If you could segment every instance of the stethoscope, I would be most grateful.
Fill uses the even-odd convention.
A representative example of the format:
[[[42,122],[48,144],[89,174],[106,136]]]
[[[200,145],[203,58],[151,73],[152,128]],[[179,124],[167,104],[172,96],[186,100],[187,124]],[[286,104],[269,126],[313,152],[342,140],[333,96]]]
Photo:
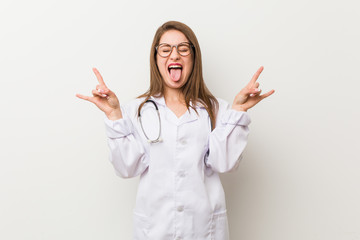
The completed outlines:
[[[139,110],[138,115],[138,116],[141,128],[144,134],[144,135],[149,143],[155,143],[162,142],[161,133],[161,120],[159,110],[157,104],[152,100],[147,100],[145,103],[149,102],[153,104],[154,105],[158,116],[159,122],[159,130],[158,137],[155,139],[151,140],[147,135],[145,132],[142,122],[141,114]],[[211,125],[212,126],[211,121],[210,122],[210,127]],[[211,128],[211,132],[213,130],[212,127]]]
[[[144,103],[150,102],[154,105],[158,116],[159,122],[159,133],[157,138],[153,140],[150,139],[145,132],[142,122],[141,118],[141,114],[139,110],[138,115],[138,116],[140,123],[141,128],[144,134],[144,135],[149,143],[155,143],[162,142],[161,135],[161,120],[159,110],[157,104],[152,100],[148,100]]]

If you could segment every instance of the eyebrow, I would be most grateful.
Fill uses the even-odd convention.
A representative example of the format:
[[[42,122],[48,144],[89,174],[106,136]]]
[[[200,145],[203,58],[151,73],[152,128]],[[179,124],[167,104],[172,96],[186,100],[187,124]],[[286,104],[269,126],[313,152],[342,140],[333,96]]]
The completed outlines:
[[[182,43],[191,44],[190,42],[189,42],[181,42],[177,44],[174,45],[184,44]],[[164,43],[159,43],[159,45],[164,44],[171,45],[171,44],[163,42]]]

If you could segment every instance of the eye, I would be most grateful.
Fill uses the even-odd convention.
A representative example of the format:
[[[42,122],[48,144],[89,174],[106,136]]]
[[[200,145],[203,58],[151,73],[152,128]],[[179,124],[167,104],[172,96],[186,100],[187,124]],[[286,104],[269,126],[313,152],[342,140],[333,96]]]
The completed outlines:
[[[169,52],[171,50],[170,46],[161,46],[159,49],[159,51],[164,52]]]
[[[188,45],[179,45],[178,48],[180,52],[186,52],[190,51],[190,49]]]

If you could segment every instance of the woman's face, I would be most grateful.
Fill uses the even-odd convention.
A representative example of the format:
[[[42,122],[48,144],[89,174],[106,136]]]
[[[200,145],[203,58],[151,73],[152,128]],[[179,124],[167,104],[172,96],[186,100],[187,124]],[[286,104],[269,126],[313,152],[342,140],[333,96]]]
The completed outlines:
[[[173,47],[171,52],[168,57],[162,57],[157,54],[156,59],[157,65],[164,82],[166,88],[178,89],[182,87],[187,81],[192,71],[193,67],[193,55],[192,51],[188,56],[183,56],[179,54],[175,47]],[[159,45],[165,43],[171,45],[177,45],[185,42],[189,42],[185,35],[181,32],[177,30],[168,30],[160,37]]]

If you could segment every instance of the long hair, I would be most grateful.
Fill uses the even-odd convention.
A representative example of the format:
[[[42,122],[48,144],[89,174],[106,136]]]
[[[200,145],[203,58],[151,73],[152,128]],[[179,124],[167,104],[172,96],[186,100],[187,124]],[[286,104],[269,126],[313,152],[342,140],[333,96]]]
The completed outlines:
[[[137,98],[145,97],[145,99],[139,106],[138,112],[140,112],[142,107],[151,96],[164,97],[164,82],[158,68],[156,61],[157,56],[156,47],[159,43],[160,39],[164,33],[170,30],[177,30],[183,33],[192,45],[192,50],[191,55],[193,59],[193,69],[188,79],[181,90],[185,98],[185,103],[188,110],[191,107],[197,112],[195,106],[199,103],[204,106],[208,113],[211,121],[212,129],[215,128],[216,115],[218,110],[218,101],[211,93],[206,86],[203,78],[202,69],[202,64],[200,47],[197,39],[192,29],[183,23],[175,21],[170,21],[165,23],[157,29],[152,43],[150,57],[150,87],[146,92]],[[189,106],[191,100],[193,106]]]

